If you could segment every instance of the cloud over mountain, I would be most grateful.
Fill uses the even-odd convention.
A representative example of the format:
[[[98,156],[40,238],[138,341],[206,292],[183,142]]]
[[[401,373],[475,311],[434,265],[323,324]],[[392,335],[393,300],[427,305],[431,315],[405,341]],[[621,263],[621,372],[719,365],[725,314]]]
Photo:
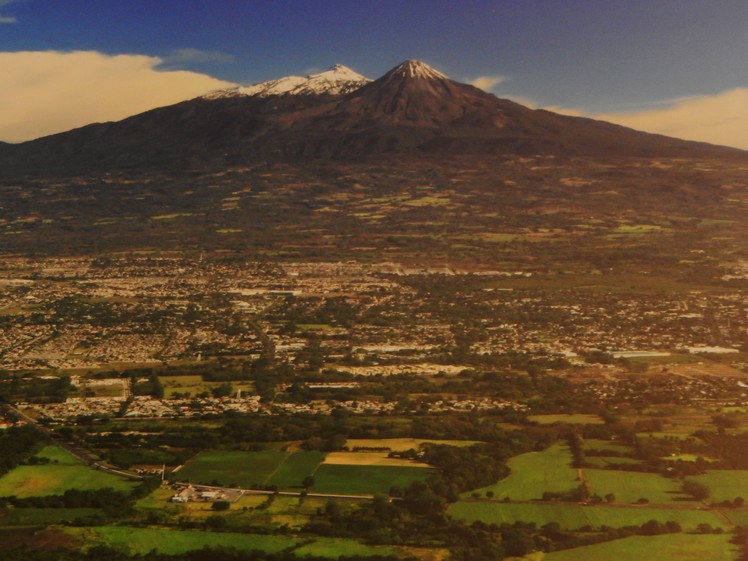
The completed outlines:
[[[580,108],[570,108],[550,106],[544,108],[566,115],[589,117],[606,121],[643,131],[685,139],[735,147],[748,150],[748,137],[745,132],[748,128],[748,88],[737,88],[713,95],[687,97],[669,101],[652,108],[623,112],[601,113],[590,112]]]
[[[676,100],[666,106],[642,111],[596,115],[596,117],[633,128],[691,140],[696,140],[748,149],[748,88],[737,88],[714,95],[693,97]]]
[[[149,109],[174,103],[203,94],[208,91],[234,85],[200,73],[185,71],[161,71],[156,68],[165,61],[161,58],[142,55],[109,55],[93,51],[59,52],[55,51],[0,52],[0,73],[3,77],[3,87],[0,91],[0,140],[16,142],[64,131],[94,122],[117,120]]]

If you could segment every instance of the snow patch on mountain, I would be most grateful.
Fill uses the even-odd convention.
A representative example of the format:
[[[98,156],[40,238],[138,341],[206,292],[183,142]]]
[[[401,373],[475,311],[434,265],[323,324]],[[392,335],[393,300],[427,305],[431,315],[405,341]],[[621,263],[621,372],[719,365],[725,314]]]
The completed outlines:
[[[390,73],[391,75],[409,78],[436,79],[442,80],[445,79],[449,79],[448,77],[427,64],[417,60],[407,60],[395,68]]]
[[[349,93],[372,81],[343,65],[336,64],[324,72],[310,75],[306,77],[296,76],[289,76],[248,86],[241,86],[214,91],[202,97],[206,99],[216,99],[243,96],[267,97],[281,95],[309,95],[320,94],[339,95]]]

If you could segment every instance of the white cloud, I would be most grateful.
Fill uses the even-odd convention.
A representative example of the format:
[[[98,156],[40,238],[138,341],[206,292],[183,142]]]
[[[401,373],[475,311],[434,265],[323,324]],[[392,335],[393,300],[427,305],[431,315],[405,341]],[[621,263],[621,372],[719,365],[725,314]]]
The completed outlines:
[[[216,89],[235,85],[199,73],[184,71],[160,71],[156,68],[164,61],[160,58],[142,55],[107,55],[93,51],[60,52],[46,51],[42,52],[0,52],[0,74],[3,86],[0,90],[0,140],[16,142],[64,131],[94,122],[118,120],[157,107],[167,105],[195,97]]]
[[[688,96],[659,103],[654,108],[623,112],[605,113],[591,113],[578,108],[544,107],[548,110],[568,115],[589,117],[615,123],[642,131],[661,134],[678,138],[748,149],[748,88],[737,88],[709,96]]]
[[[596,117],[632,128],[690,140],[695,140],[747,149],[748,148],[748,88],[737,88],[711,96],[691,97],[675,100],[671,105],[661,108],[630,112],[597,115]]]
[[[483,90],[489,92],[497,85],[508,80],[505,76],[496,75],[494,76],[480,76],[474,79],[469,82],[470,84]]]

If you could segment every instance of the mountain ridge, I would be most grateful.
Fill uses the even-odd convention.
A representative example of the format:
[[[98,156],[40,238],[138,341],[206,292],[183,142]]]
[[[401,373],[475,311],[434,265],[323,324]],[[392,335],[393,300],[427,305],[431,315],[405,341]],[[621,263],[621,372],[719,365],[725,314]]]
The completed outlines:
[[[336,64],[326,70],[304,77],[292,75],[247,86],[238,86],[231,88],[216,90],[200,97],[204,99],[217,99],[238,96],[248,96],[267,97],[281,95],[313,95],[317,94],[332,95],[342,95],[355,90],[371,81],[364,76],[341,64]]]
[[[532,109],[451,79],[422,62],[407,60],[377,79],[342,93],[331,93],[323,88],[305,88],[316,76],[329,83],[330,76],[361,76],[341,65],[301,81],[288,80],[277,94],[267,94],[274,86],[264,86],[255,93],[201,97],[136,115],[118,122],[95,124],[16,145],[0,145],[1,175],[77,173],[115,169],[205,169],[267,161],[298,161],[316,159],[376,158],[388,155],[435,157],[470,155],[551,155],[565,157],[587,156],[599,158],[637,157],[746,158],[748,154],[740,150],[656,135],[586,118],[559,115],[549,111]]]

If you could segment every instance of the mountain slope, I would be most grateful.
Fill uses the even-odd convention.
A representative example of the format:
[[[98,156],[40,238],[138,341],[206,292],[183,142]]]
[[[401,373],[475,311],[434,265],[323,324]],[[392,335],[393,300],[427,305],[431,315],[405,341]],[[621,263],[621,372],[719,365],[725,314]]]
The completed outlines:
[[[418,61],[406,61],[375,81],[342,95],[325,88],[335,75],[351,77],[352,71],[339,67],[301,81],[292,78],[266,85],[253,94],[217,94],[150,111],[115,123],[98,124],[14,146],[0,146],[0,168],[4,176],[34,173],[77,173],[113,169],[203,169],[265,161],[295,161],[300,158],[327,159],[375,157],[379,154],[417,155],[421,157],[484,154],[580,156],[611,158],[638,156],[659,157],[743,157],[747,154],[738,150],[643,133],[608,123],[530,109],[451,79]]]

